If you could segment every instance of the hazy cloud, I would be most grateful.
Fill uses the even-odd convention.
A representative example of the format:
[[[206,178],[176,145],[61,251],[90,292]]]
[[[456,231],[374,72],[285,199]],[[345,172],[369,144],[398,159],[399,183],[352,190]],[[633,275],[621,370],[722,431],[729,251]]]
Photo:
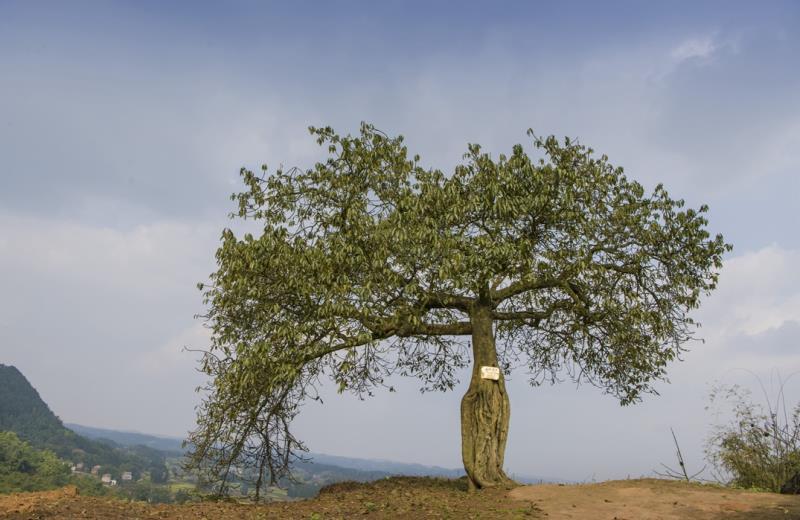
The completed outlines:
[[[728,259],[720,277],[719,288],[698,313],[713,333],[728,336],[743,334],[752,336],[781,326],[787,322],[800,319],[800,275],[796,268],[800,259],[800,253],[796,250],[787,250],[773,244],[756,251],[747,252]]]
[[[704,37],[687,39],[670,51],[670,56],[678,62],[680,62],[694,58],[709,58],[718,48],[712,36],[706,36]]]
[[[800,321],[789,320],[776,327],[770,328],[756,334],[739,336],[739,341],[733,344],[731,348],[758,358],[767,357],[773,359],[764,359],[764,361],[776,364],[781,362],[774,359],[776,357],[787,357],[796,359],[800,357]]]
[[[203,310],[195,284],[213,271],[213,252],[219,231],[207,226],[165,221],[124,230],[96,227],[67,221],[21,217],[1,217],[0,222],[0,270],[5,297],[0,300],[0,341],[3,359],[16,365],[27,375],[54,410],[67,420],[177,434],[190,428],[196,399],[193,390],[202,380],[195,372],[197,354],[179,352],[184,343],[197,348],[208,345],[192,315]],[[175,408],[167,415],[164,408]]]

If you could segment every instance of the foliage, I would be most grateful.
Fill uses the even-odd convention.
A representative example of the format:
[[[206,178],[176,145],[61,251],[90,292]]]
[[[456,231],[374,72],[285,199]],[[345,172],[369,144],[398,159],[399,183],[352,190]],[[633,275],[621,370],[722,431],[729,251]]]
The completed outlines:
[[[127,486],[121,486],[113,489],[102,485],[99,479],[90,475],[72,474],[69,465],[49,450],[40,450],[23,441],[13,432],[0,432],[0,493],[47,490],[68,485],[76,486],[80,495],[87,496],[103,496],[112,495],[130,499],[161,503],[173,500],[168,488],[146,481],[137,482]]]
[[[716,387],[711,394],[711,404],[723,402],[732,409],[733,419],[727,424],[716,425],[707,443],[706,452],[709,459],[719,471],[721,479],[734,486],[779,492],[796,475],[800,474],[800,402],[790,411],[786,405],[783,393],[785,381],[781,381],[777,402],[767,401],[766,407],[753,401],[751,392],[737,385]]]
[[[84,496],[107,496],[113,494],[112,489],[106,486],[95,476],[83,474],[72,474],[68,484],[76,486],[79,495]]]
[[[116,496],[133,500],[137,500],[152,503],[172,503],[174,498],[168,487],[162,485],[158,485],[150,481],[145,479],[133,483],[129,485],[118,487],[115,491]]]
[[[36,450],[27,443],[21,440],[12,432],[0,431],[0,493],[6,493],[16,491],[32,491],[49,489],[67,484],[70,476],[70,470],[68,465],[56,457],[52,452],[44,450]]]
[[[500,366],[507,375],[515,365],[528,368],[533,386],[565,377],[598,385],[626,405],[636,401],[665,375],[666,364],[679,356],[696,326],[688,314],[715,285],[723,253],[730,248],[719,234],[712,238],[706,229],[705,207],[683,210],[684,201],[671,199],[661,184],[648,196],[640,184],[628,180],[608,159],[571,140],[531,137],[538,160],[529,156],[519,144],[495,160],[477,145],[469,145],[463,161],[450,175],[421,167],[418,156],[410,157],[402,137],[391,138],[364,123],[358,136],[340,136],[330,128],[309,129],[329,156],[308,170],[263,167],[261,176],[242,168],[245,191],[233,196],[238,206],[233,217],[256,220],[261,229],[259,236],[224,230],[216,256],[218,269],[202,288],[209,311],[205,316],[213,339],[201,367],[212,379],[190,442],[192,467],[201,468],[223,493],[235,467],[254,467],[272,483],[285,476],[302,445],[288,429],[303,399],[315,397],[319,377],[331,377],[341,390],[367,396],[392,373],[420,377],[424,389],[449,390],[456,384],[456,370],[469,364],[469,351],[459,337],[471,334],[476,309],[493,320]]]

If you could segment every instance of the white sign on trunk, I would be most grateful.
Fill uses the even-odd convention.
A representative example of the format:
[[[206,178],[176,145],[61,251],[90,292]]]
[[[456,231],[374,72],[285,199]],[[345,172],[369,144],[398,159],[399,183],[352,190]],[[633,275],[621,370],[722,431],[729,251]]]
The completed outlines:
[[[480,371],[480,375],[482,379],[499,380],[500,372],[498,367],[490,366],[481,366]]]

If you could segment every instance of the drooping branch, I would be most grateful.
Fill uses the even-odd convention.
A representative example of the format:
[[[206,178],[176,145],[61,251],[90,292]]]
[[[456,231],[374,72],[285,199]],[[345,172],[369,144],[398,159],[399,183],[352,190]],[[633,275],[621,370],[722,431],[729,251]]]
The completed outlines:
[[[183,469],[198,472],[201,487],[212,491],[219,496],[228,494],[231,488],[248,482],[256,484],[256,500],[260,496],[263,485],[275,485],[282,479],[291,478],[291,465],[302,458],[300,452],[306,451],[305,446],[290,431],[289,426],[298,411],[298,406],[309,394],[309,386],[313,373],[307,369],[294,376],[272,376],[271,391],[262,392],[252,385],[241,386],[235,383],[244,375],[236,359],[215,357],[210,351],[205,354],[207,373],[215,378],[207,389],[209,393],[200,406],[197,429],[190,433],[186,445],[188,450]]]

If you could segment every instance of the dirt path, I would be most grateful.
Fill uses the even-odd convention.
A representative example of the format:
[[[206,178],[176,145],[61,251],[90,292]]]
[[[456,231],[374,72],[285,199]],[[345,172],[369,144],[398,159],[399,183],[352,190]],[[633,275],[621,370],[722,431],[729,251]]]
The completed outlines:
[[[723,520],[800,519],[800,496],[787,496],[770,493],[759,493],[655,479],[640,479],[567,486],[555,485],[539,485],[516,488],[509,493],[510,498],[532,502],[552,520],[572,519],[579,520]]]

